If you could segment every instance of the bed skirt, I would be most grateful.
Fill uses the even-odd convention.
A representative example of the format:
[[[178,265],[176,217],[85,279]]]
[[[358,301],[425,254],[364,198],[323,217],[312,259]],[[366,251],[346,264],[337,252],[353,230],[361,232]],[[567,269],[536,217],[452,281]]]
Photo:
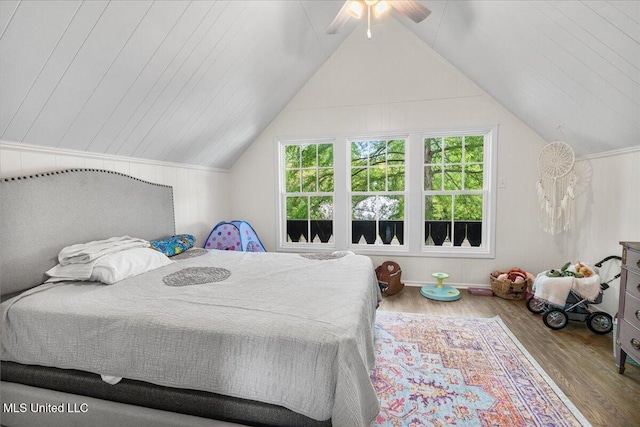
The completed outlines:
[[[22,411],[18,405],[15,411],[9,409],[4,411],[2,415],[2,426],[39,427],[44,425],[51,427],[85,426],[100,427],[242,427],[239,424],[131,405],[24,385],[10,382],[0,382],[3,402],[22,404]],[[53,413],[37,409],[49,405],[59,407],[62,401],[66,411]]]
[[[320,427],[331,427],[331,420],[317,421],[280,406],[206,392],[160,386],[140,381],[124,379],[115,385],[107,384],[96,374],[75,370],[52,368],[1,361],[0,377],[3,382],[15,383],[77,395],[142,407],[253,426]]]

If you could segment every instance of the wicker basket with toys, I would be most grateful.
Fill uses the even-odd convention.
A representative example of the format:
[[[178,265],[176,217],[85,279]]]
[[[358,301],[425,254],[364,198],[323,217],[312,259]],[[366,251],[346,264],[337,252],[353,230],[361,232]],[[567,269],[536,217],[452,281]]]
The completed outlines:
[[[525,271],[518,268],[513,268],[507,272],[495,271],[490,274],[490,281],[492,290],[495,295],[504,299],[515,300],[525,299],[527,292],[531,291],[532,284],[535,276]]]

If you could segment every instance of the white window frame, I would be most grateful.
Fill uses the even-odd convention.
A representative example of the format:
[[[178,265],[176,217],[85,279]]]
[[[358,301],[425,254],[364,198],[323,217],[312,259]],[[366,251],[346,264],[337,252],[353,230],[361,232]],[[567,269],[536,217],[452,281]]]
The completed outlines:
[[[312,251],[321,250],[336,249],[335,239],[336,235],[335,231],[336,217],[335,205],[336,203],[336,166],[335,162],[336,156],[335,152],[336,148],[334,139],[290,139],[288,140],[279,140],[277,145],[276,156],[276,160],[278,180],[278,200],[276,212],[277,227],[277,240],[278,250],[287,251],[298,251],[302,249]],[[287,197],[290,193],[286,191],[286,177],[285,150],[287,146],[296,145],[320,145],[323,144],[329,144],[333,145],[334,153],[334,191],[330,193],[333,197],[334,203],[333,221],[334,237],[334,242],[321,243],[305,242],[289,242],[287,238],[287,216],[286,205]],[[328,194],[327,192],[303,192],[300,193],[309,196],[324,196]]]
[[[469,194],[479,194],[479,191],[483,196],[482,229],[482,246],[478,247],[450,246],[428,246],[421,242],[421,252],[430,256],[476,258],[495,258],[495,231],[497,156],[496,143],[497,127],[491,128],[467,129],[461,130],[426,132],[421,135],[421,143],[423,147],[425,138],[444,137],[471,136],[484,135],[483,160],[483,190],[454,191],[431,191],[423,189],[421,196],[421,236],[426,235],[424,214],[425,210],[425,196],[432,194],[454,194],[458,195]],[[424,183],[424,148],[421,156],[421,182]]]
[[[374,134],[362,136],[346,138],[347,166],[346,194],[347,204],[347,213],[346,217],[347,225],[347,248],[352,251],[365,254],[370,254],[374,255],[384,253],[391,254],[406,253],[409,249],[408,234],[409,228],[408,217],[409,211],[408,206],[410,198],[409,186],[410,166],[409,164],[410,152],[409,134],[397,134]],[[381,140],[387,141],[394,140],[404,140],[405,160],[404,166],[405,170],[405,187],[404,191],[396,191],[388,192],[384,191],[372,192],[351,191],[351,145],[353,142],[366,141],[379,141]],[[389,245],[367,244],[352,243],[351,238],[353,231],[353,223],[351,205],[353,196],[364,195],[371,193],[378,195],[382,194],[391,196],[400,195],[405,198],[403,217],[405,233],[404,234],[404,243],[401,245]]]
[[[284,138],[274,137],[276,173],[276,250],[286,252],[310,252],[334,250],[350,250],[360,254],[375,256],[403,256],[469,258],[495,258],[495,243],[497,192],[497,144],[498,126],[491,127],[462,128],[406,132],[381,132],[365,134],[334,135],[329,137],[307,138],[288,137]],[[424,207],[424,138],[438,136],[485,135],[483,166],[483,190],[486,196],[483,205],[482,247],[444,247],[440,246],[428,247],[424,245],[425,228]],[[350,146],[352,141],[405,139],[405,216],[404,245],[361,245],[351,243],[351,194],[350,170],[351,166]],[[300,144],[333,144],[334,152],[334,184],[333,243],[287,243],[286,228],[286,212],[284,147],[293,143]]]

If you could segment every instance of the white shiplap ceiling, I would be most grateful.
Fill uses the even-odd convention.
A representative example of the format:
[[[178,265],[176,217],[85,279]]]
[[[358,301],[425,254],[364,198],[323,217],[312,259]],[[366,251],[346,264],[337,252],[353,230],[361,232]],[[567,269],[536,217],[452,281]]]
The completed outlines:
[[[549,142],[559,139],[567,141],[579,156],[640,145],[640,1],[561,1],[468,1],[424,2],[430,7],[441,12],[439,23],[431,27],[410,25],[410,21],[400,18],[407,27]]]
[[[342,1],[19,1],[1,0],[0,5],[0,140],[223,168],[229,168],[358,24],[354,21],[336,35],[326,36],[325,30],[342,5]],[[570,143],[580,155],[640,145],[640,1],[455,1],[422,1],[433,13],[420,25],[394,14],[403,24],[547,140],[562,139]]]
[[[348,35],[348,31],[332,37],[324,34],[325,23],[341,6],[337,3],[277,1],[0,1],[0,86],[0,136],[2,140],[102,153],[228,168]]]

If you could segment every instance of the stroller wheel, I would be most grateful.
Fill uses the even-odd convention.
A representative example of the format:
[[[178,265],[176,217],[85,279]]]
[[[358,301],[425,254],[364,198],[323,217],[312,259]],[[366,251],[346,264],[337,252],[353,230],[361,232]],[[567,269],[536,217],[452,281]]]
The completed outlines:
[[[542,300],[538,299],[533,296],[531,296],[527,298],[526,302],[526,306],[529,311],[536,314],[539,314],[544,312],[546,308],[545,302]]]
[[[563,328],[567,326],[568,320],[568,316],[564,310],[560,309],[551,309],[543,314],[543,321],[546,326],[554,330],[558,330]]]
[[[606,334],[612,331],[613,327],[613,322],[612,318],[608,313],[602,312],[594,312],[588,317],[587,321],[587,325],[589,329],[593,332],[597,334]]]

